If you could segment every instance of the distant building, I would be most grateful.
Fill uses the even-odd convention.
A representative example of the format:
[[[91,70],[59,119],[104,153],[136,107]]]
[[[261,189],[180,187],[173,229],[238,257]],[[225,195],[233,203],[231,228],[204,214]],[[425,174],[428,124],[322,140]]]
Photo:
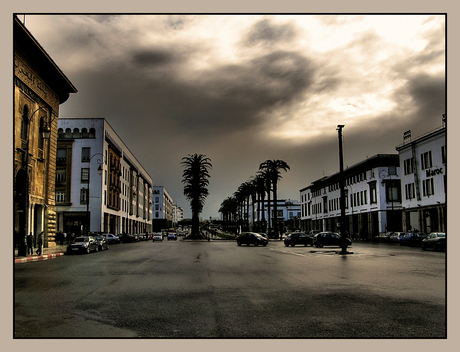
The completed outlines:
[[[56,170],[56,204],[58,231],[69,233],[80,234],[90,232],[100,232],[116,234],[125,233],[140,233],[151,232],[152,224],[152,179],[144,168],[105,119],[101,118],[60,118],[58,125],[57,163]]]
[[[174,202],[172,198],[164,186],[152,186],[153,200],[152,204],[153,210],[153,231],[157,232],[163,229],[169,228],[173,227],[174,219]]]
[[[442,126],[412,140],[410,130],[404,133],[404,143],[396,148],[399,153],[402,171],[401,178],[403,194],[402,203],[403,210],[402,214],[403,224],[402,231],[408,231],[415,228],[424,233],[447,231],[446,210],[447,178],[446,124],[446,117],[444,114]]]
[[[174,225],[178,224],[180,221],[184,219],[184,212],[183,208],[177,205],[178,204],[173,204],[173,210],[174,216],[173,221]]]
[[[14,213],[13,218],[14,230],[17,234],[15,244],[19,246],[20,255],[25,255],[25,235],[31,233],[35,236],[44,231],[44,247],[54,246],[56,226],[55,199],[55,176],[56,162],[55,155],[57,140],[57,125],[59,113],[59,106],[69,98],[70,93],[77,93],[76,89],[56,64],[15,15],[13,21],[14,57],[14,184],[13,188],[14,196]]]
[[[395,154],[378,154],[344,170],[345,200],[346,229],[352,238],[370,239],[386,231],[402,231],[402,209],[400,167],[399,156]],[[339,186],[340,172],[330,176],[324,177],[315,181],[311,185],[300,190],[301,204],[302,208],[301,215],[301,228],[305,231],[313,230],[330,231],[339,231],[338,225],[341,216],[340,201],[340,190]]]
[[[277,199],[277,215],[274,211],[274,201],[270,199],[270,203],[266,200],[259,205],[259,202],[251,203],[249,209],[249,223],[254,224],[264,219],[267,223],[267,232],[269,228],[274,229],[274,221],[278,221],[280,231],[289,226],[292,230],[298,227],[301,214],[301,205],[298,200],[284,199]],[[269,214],[269,207],[270,209],[270,217]]]

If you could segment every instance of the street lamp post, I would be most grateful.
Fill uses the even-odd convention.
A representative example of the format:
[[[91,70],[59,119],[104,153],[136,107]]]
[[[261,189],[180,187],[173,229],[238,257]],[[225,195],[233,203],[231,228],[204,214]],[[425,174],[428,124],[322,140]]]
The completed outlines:
[[[344,180],[343,159],[342,136],[342,130],[345,125],[338,125],[337,127],[339,143],[339,153],[340,175],[339,181],[340,193],[340,207],[341,211],[340,222],[340,229],[342,241],[342,250],[341,254],[347,254],[347,238],[345,226],[346,221],[345,212],[345,199]]]
[[[393,219],[394,205],[393,201],[394,197],[392,193],[392,186],[393,188],[391,176],[393,176],[386,170],[381,170],[379,174],[379,175],[382,180],[382,184],[385,184],[385,191],[387,195],[387,196],[391,198],[391,213],[386,212],[388,214],[387,218],[387,222],[386,231],[392,231],[393,229]],[[389,177],[390,181],[390,183],[389,184],[384,182],[384,178]],[[387,174],[386,176],[383,174],[383,177],[381,173],[385,173]]]
[[[93,157],[98,156],[96,155],[102,156],[102,159],[96,159],[99,164],[98,170],[98,174],[101,175],[103,170],[102,165],[104,161],[104,157],[102,153],[96,153],[89,158],[89,162],[88,181],[88,186],[86,191],[87,195],[86,210],[86,232],[85,230],[86,235],[89,235],[90,231],[90,214],[89,210],[90,194],[90,186],[91,176],[90,178],[91,170],[91,161]]]
[[[29,163],[30,135],[30,126],[33,118],[38,111],[42,110],[45,112],[45,116],[47,116],[47,111],[44,107],[40,107],[34,111],[28,119],[27,124],[27,136],[25,162],[25,187],[24,198],[25,196],[24,205],[24,229],[20,235],[20,240],[18,248],[18,256],[25,256],[28,254],[27,251],[26,236],[29,231],[29,208],[30,204],[29,185]],[[47,122],[45,120],[45,124],[41,130],[42,136],[44,140],[50,138],[51,131],[49,127]]]

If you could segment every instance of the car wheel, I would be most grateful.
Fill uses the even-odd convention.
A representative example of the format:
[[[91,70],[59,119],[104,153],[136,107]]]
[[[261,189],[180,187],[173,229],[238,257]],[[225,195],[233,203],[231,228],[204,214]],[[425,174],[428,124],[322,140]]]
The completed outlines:
[[[86,254],[89,254],[90,252],[90,248],[88,248],[90,247],[86,248]]]
[[[291,247],[295,247],[295,243],[293,243],[292,242]]]
[[[237,241],[237,245],[240,246],[241,246],[241,242],[239,241]]]
[[[285,246],[288,247],[289,247],[289,244],[285,243]]]
[[[323,243],[319,243],[318,246],[318,248],[323,248],[324,244],[323,246]]]
[[[255,241],[254,246],[258,246],[258,243],[256,242]]]
[[[426,246],[424,245],[422,245],[422,250],[426,250]]]
[[[266,246],[268,244],[264,243],[263,246]]]

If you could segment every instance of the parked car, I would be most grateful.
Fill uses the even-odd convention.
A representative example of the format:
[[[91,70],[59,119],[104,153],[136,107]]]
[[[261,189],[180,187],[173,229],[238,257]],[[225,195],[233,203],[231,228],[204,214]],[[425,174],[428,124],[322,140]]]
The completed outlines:
[[[327,232],[321,232],[315,235],[313,240],[313,244],[318,248],[322,248],[324,246],[332,245],[339,246],[339,248],[342,244],[342,238],[338,233],[326,231]],[[352,241],[348,238],[346,238],[347,246],[351,246],[352,245]]]
[[[415,232],[411,233],[406,233],[404,236],[400,237],[399,244],[402,245],[406,245],[413,246],[420,245],[425,236],[421,233]]]
[[[385,232],[387,233],[383,233],[373,238],[373,241],[378,242],[390,242],[390,239],[393,234],[393,232]]]
[[[446,233],[436,232],[432,233],[431,233],[425,238],[421,241],[422,250],[426,250],[428,248],[432,248],[436,251],[446,250]]]
[[[103,251],[103,250],[107,250],[109,249],[109,245],[107,240],[105,236],[101,235],[94,237],[98,245],[98,250]]]
[[[168,233],[167,239],[168,241],[171,240],[177,240],[177,236],[176,233]]]
[[[257,233],[266,239],[268,242],[269,238],[268,235],[265,233]]]
[[[124,243],[128,243],[137,242],[139,241],[139,238],[137,234],[131,234],[123,233],[121,237],[121,241]]]
[[[310,230],[307,234],[308,236],[312,238],[317,234],[321,232],[320,230]]]
[[[98,244],[94,237],[90,236],[80,236],[75,238],[71,244],[67,247],[67,254],[82,252],[89,254],[92,251],[98,251]]]
[[[120,243],[120,239],[119,237],[109,233],[102,233],[104,234],[100,234],[105,237],[109,245],[110,244]]]
[[[154,241],[158,241],[162,242],[163,241],[163,237],[161,233],[154,233],[153,236],[153,241],[156,242]]]
[[[237,245],[240,246],[245,243],[248,247],[251,243],[252,244],[257,247],[260,243],[260,245],[265,246],[268,244],[268,240],[259,234],[258,233],[248,232],[244,232],[237,236]]]
[[[395,243],[399,243],[401,236],[402,238],[405,234],[405,232],[395,232],[390,236],[390,240],[389,242]]]
[[[297,244],[301,244],[305,246],[309,245],[313,246],[313,238],[302,232],[296,232],[292,233],[289,233],[284,240],[284,243],[286,247],[290,246],[294,247]]]

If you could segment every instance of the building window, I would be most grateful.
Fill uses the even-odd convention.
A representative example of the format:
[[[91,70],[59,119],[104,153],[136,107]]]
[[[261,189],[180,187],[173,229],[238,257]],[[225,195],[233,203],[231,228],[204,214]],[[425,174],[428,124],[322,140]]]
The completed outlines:
[[[399,183],[396,181],[392,181],[390,182],[386,182],[386,194],[387,202],[399,202],[400,200],[400,196]]]
[[[90,147],[82,147],[82,152],[81,154],[82,160],[80,161],[84,162],[88,162],[90,161],[90,157],[91,149]]]
[[[388,166],[388,174],[391,175],[396,175],[396,166]]]
[[[88,200],[88,189],[86,188],[82,188],[80,192],[80,204],[87,204]]]
[[[67,152],[65,148],[58,148],[57,151],[57,161],[60,162],[65,162],[66,160],[66,158]]]
[[[370,203],[373,204],[377,203],[377,193],[376,182],[373,182],[369,184],[370,199]]]
[[[65,191],[61,190],[57,190],[55,194],[55,199],[56,203],[64,203],[65,201]]]
[[[406,184],[405,187],[406,199],[410,200],[411,199],[415,199],[415,184],[413,183],[409,183],[411,184]]]
[[[82,168],[81,171],[81,183],[89,183],[89,168]]]
[[[409,158],[409,159],[404,160],[404,171],[405,175],[411,174],[414,173],[414,167],[413,158]]]
[[[422,170],[428,169],[432,167],[432,160],[431,151],[424,153],[421,156],[421,162]]]
[[[444,146],[442,146],[441,149],[442,163],[445,164],[446,164],[447,160],[447,156],[446,147]]]
[[[57,170],[56,173],[56,183],[65,183],[66,181],[66,171],[64,170]]]
[[[428,197],[434,195],[434,183],[433,178],[428,178],[430,179],[423,180],[423,196]]]

